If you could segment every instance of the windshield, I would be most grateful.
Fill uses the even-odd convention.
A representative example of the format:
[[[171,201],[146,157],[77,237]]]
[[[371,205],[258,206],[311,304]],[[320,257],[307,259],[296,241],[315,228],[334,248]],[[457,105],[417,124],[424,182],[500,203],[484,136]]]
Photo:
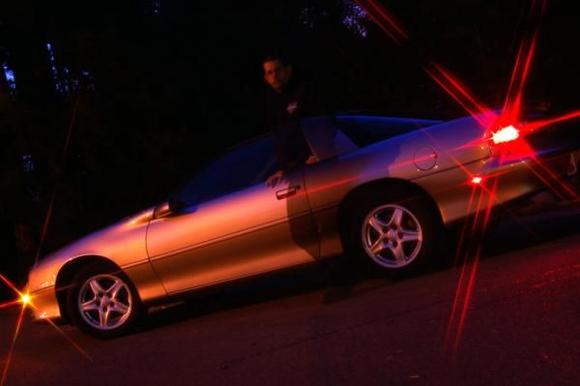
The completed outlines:
[[[187,207],[205,202],[265,181],[277,168],[274,156],[273,143],[271,137],[265,137],[238,146],[207,166],[194,176],[174,198],[178,206]]]

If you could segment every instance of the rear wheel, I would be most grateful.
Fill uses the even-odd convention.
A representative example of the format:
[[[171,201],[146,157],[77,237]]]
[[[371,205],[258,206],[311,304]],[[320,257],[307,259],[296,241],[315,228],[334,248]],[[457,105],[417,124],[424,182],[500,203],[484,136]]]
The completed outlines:
[[[113,270],[101,264],[93,264],[78,272],[74,279],[72,288],[69,292],[67,301],[69,313],[74,323],[82,330],[94,336],[101,338],[109,338],[121,335],[129,331],[133,326],[138,317],[141,307],[139,298],[132,284],[126,276],[121,272]]]
[[[358,200],[358,205],[352,209],[350,228],[346,236],[348,249],[350,253],[366,261],[373,268],[393,274],[398,275],[414,272],[428,264],[434,257],[439,248],[442,230],[436,211],[424,197],[409,194],[405,192],[396,193],[378,195],[366,194],[364,198]]]

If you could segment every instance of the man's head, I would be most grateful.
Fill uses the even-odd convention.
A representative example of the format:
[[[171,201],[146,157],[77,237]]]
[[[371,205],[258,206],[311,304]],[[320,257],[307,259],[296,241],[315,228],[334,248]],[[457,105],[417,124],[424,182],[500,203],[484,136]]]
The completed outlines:
[[[292,66],[279,56],[267,56],[262,61],[262,65],[264,73],[264,78],[267,84],[273,88],[276,92],[280,93],[284,91],[289,82],[292,75]]]

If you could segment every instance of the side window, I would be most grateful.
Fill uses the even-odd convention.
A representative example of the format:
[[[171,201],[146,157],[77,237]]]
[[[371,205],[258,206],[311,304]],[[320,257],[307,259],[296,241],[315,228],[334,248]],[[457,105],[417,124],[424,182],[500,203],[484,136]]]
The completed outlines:
[[[305,138],[315,156],[321,161],[339,155],[358,149],[358,147],[347,137],[343,133],[336,125],[335,121],[332,117],[326,116],[321,116],[317,117],[311,117],[303,119],[301,123]]]
[[[362,147],[418,130],[418,129],[440,123],[442,121],[421,119],[392,117],[355,115],[336,116],[337,127],[356,145]]]
[[[266,137],[252,143],[240,146],[213,162],[197,174],[176,196],[177,201],[184,206],[190,206],[202,203],[243,189],[265,181],[276,169],[272,138]]]

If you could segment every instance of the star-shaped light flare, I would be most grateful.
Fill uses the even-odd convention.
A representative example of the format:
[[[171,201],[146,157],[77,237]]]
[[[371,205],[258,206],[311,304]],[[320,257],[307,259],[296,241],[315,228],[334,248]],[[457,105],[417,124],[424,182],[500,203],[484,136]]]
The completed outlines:
[[[494,149],[499,162],[508,162],[525,159],[531,161],[531,165],[526,164],[537,177],[549,188],[557,192],[560,197],[580,201],[577,193],[539,158],[534,150],[526,140],[526,136],[552,125],[580,117],[580,110],[574,111],[555,117],[532,121],[523,121],[524,92],[532,66],[542,18],[546,10],[547,0],[533,0],[530,4],[526,31],[520,43],[503,107],[499,114],[480,101],[456,76],[436,62],[426,61],[419,63],[428,76],[469,114],[487,132],[482,141],[494,141],[497,146]],[[466,260],[468,264],[464,264],[461,271],[449,320],[445,342],[445,347],[452,346],[457,351],[471,302],[484,235],[491,217],[491,209],[496,198],[497,178],[490,188],[485,188],[481,181],[473,184],[468,211],[475,207],[475,215],[471,222],[471,233],[467,232],[468,224],[462,230],[457,251],[456,260]],[[381,4],[376,0],[354,0],[386,34],[390,39],[400,47],[406,45],[406,50],[413,50],[409,44],[410,38],[398,20]],[[458,161],[454,161],[467,175],[468,181],[473,181],[476,176],[472,176]],[[466,256],[460,256],[465,245],[474,245],[474,250],[465,250]],[[419,54],[412,57],[420,58]],[[456,335],[451,338],[454,330]]]
[[[0,386],[5,386],[10,366],[13,360],[15,346],[22,329],[23,320],[26,313],[27,308],[36,308],[33,301],[33,297],[29,294],[27,290],[20,291],[15,284],[10,281],[6,276],[0,274],[0,282],[2,283],[12,290],[16,294],[17,299],[0,304],[0,309],[17,306],[20,306],[20,310],[13,335],[11,341],[5,364],[2,373],[0,380]],[[45,319],[45,321],[55,328],[70,344],[86,358],[92,362],[92,358],[60,328],[55,323],[49,319]]]

